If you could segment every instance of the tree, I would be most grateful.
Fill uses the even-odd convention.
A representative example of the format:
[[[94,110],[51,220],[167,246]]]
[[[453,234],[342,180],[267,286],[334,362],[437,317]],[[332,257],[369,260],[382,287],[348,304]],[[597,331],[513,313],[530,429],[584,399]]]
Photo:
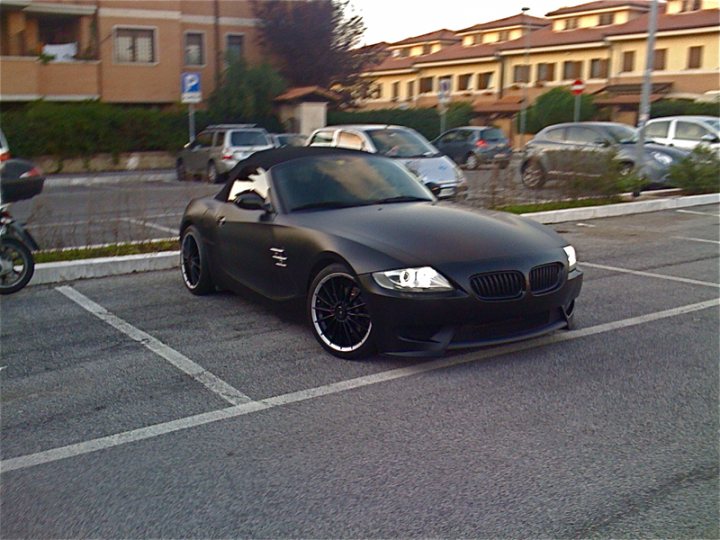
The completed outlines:
[[[526,132],[534,134],[547,126],[564,122],[572,122],[574,114],[574,103],[575,97],[567,88],[557,87],[539,96],[533,105],[526,110]],[[588,120],[593,117],[595,110],[592,97],[588,95],[581,95],[580,111],[579,120]]]
[[[221,84],[217,87],[209,99],[208,115],[211,120],[217,122],[255,122],[275,130],[278,123],[273,112],[273,100],[286,89],[287,84],[277,71],[267,64],[252,67],[248,67],[243,60],[237,59],[230,63],[223,75]]]
[[[357,54],[354,50],[366,28],[360,16],[347,14],[351,11],[350,0],[309,0],[305,1],[289,0],[253,0],[254,15],[262,21],[260,28],[260,40],[267,52],[271,54],[280,65],[280,71],[293,86],[319,86],[328,88],[334,83],[346,84],[354,81],[367,59],[366,54]]]

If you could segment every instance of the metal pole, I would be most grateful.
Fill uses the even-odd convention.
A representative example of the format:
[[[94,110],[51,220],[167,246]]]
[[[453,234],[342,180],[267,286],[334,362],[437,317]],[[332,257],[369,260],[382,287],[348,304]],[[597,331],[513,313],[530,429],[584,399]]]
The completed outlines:
[[[579,122],[580,116],[580,112],[581,96],[580,94],[576,94],[574,97],[574,122]]]
[[[649,118],[649,100],[653,67],[654,63],[655,41],[656,26],[658,5],[656,0],[652,0],[648,30],[646,62],[645,67],[642,86],[641,99],[638,117],[638,137],[636,145],[636,171],[640,171],[643,165],[644,157],[645,127],[646,123]]]
[[[521,145],[524,154],[525,150],[526,113],[528,94],[528,88],[530,80],[529,51],[529,30],[526,24],[526,12],[531,8],[527,7],[521,8],[522,14],[522,23],[523,31],[525,34],[525,42],[524,61],[527,78],[523,85],[522,98],[520,114],[520,129]]]
[[[195,127],[194,104],[190,102],[188,111],[189,113],[189,141],[192,142],[195,140]]]
[[[440,104],[440,132],[441,134],[445,132],[446,120],[446,114],[447,108],[444,104]]]

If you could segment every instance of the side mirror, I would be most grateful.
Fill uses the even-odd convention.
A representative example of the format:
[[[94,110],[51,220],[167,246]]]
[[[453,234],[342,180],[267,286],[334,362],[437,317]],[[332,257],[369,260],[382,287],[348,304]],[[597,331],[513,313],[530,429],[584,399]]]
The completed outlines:
[[[441,187],[437,184],[433,182],[429,182],[424,185],[437,197],[440,195]]]
[[[606,148],[610,146],[610,142],[606,139],[598,139],[594,141],[594,145]]]
[[[260,195],[255,192],[250,191],[241,193],[234,199],[234,204],[243,209],[248,210],[263,210],[269,213],[272,209],[272,206],[263,199]]]
[[[711,144],[720,142],[720,138],[716,135],[711,134],[707,134],[701,137],[701,141],[708,143],[712,143]]]

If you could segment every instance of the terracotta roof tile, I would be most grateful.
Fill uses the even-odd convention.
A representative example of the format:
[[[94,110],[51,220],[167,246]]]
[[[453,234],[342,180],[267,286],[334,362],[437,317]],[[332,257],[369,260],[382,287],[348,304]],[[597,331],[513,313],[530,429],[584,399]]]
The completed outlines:
[[[386,71],[407,69],[412,68],[418,57],[394,57],[390,56],[386,58],[379,64],[372,67],[371,71]]]
[[[508,17],[476,25],[456,32],[459,34],[468,33],[483,30],[521,25],[525,23],[528,23],[533,26],[546,26],[552,23],[551,22],[542,18],[519,14]]]
[[[431,62],[458,60],[473,58],[479,58],[493,56],[497,50],[497,44],[484,44],[469,46],[464,46],[460,44],[450,46],[446,47],[432,54],[414,58],[416,64]]]
[[[573,30],[561,31],[553,31],[550,27],[532,32],[527,39],[530,49],[539,47],[576,44],[602,41],[605,35],[606,27],[600,28],[582,28]],[[526,38],[522,37],[517,39],[504,43],[499,46],[499,51],[523,49],[526,47]]]
[[[594,1],[574,6],[562,7],[545,15],[548,17],[573,14],[597,10],[612,8],[631,7],[650,10],[650,2],[647,0],[601,0],[599,1]]]
[[[659,14],[657,20],[657,31],[665,31],[709,27],[714,27],[716,31],[720,25],[720,10],[715,9],[697,11],[671,14]],[[646,14],[621,25],[605,28],[605,34],[609,36],[627,34],[643,33],[647,32],[648,26],[649,15]]]
[[[283,94],[275,98],[275,101],[282,102],[293,101],[301,98],[312,97],[318,97],[323,98],[329,101],[336,101],[340,99],[338,95],[331,91],[322,88],[318,86],[308,86],[306,87],[297,87],[289,89]]]
[[[436,31],[412,37],[390,44],[390,46],[396,46],[416,44],[434,41],[449,41],[456,42],[461,40],[453,31],[446,29],[442,29]]]

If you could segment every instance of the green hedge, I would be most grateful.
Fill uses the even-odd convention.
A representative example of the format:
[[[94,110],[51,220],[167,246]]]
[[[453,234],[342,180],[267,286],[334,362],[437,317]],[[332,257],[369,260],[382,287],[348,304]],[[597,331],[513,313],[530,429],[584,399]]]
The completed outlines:
[[[664,99],[651,104],[650,115],[652,118],[669,116],[688,115],[697,115],[720,116],[720,103],[716,102],[702,102],[680,99]]]
[[[364,111],[328,111],[327,121],[328,125],[355,124],[389,124],[406,126],[414,129],[430,140],[436,138],[440,133],[440,116],[438,110],[434,108],[427,108],[395,109],[383,109]],[[446,129],[465,125],[469,125],[473,115],[472,106],[468,103],[461,102],[449,105],[446,118]]]
[[[2,113],[2,128],[14,155],[30,158],[43,155],[51,155],[60,160],[78,157],[86,157],[99,153],[119,153],[135,151],[175,151],[187,142],[188,123],[187,114],[184,110],[167,111],[145,108],[116,106],[98,102],[85,102],[73,104],[62,104],[39,101],[18,109]],[[203,114],[198,114],[197,123],[199,130],[207,121]]]

